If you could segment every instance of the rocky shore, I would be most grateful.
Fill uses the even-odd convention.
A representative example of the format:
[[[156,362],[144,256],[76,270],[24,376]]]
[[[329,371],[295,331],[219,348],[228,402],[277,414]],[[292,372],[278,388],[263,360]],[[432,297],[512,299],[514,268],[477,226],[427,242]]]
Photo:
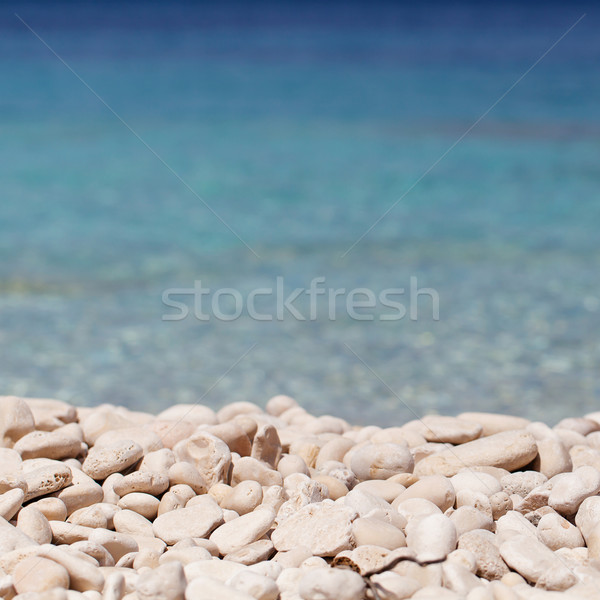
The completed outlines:
[[[0,397],[0,597],[23,600],[362,600],[432,599],[511,600],[563,597],[575,599],[600,598],[600,412],[564,420],[553,427],[516,417],[486,413],[467,413],[454,417],[430,416],[403,424],[390,420],[390,427],[355,427],[338,417],[310,415],[290,397],[275,396],[262,408],[246,401],[227,405],[216,412],[202,405],[175,405],[155,416],[114,406],[74,407],[58,400]]]

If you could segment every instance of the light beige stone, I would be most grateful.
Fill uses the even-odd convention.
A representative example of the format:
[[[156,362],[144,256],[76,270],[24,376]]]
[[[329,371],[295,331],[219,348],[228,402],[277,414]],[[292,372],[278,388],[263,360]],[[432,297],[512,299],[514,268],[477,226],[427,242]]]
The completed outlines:
[[[64,544],[72,544],[80,541],[87,540],[94,529],[89,527],[61,521],[54,521],[50,520],[49,523],[53,537],[53,542],[55,545]]]
[[[133,465],[143,456],[143,451],[141,446],[135,442],[130,440],[118,440],[118,441],[99,447],[95,447],[91,448],[82,466],[84,472],[95,480],[102,480],[107,478],[111,474],[120,472]]]
[[[417,498],[424,498],[439,507],[441,511],[445,511],[453,505],[455,500],[455,491],[451,481],[440,475],[433,475],[424,477],[399,494],[391,505],[395,508],[401,503],[408,499]]]
[[[48,520],[37,508],[31,506],[27,506],[22,508],[19,512],[17,520],[17,528],[33,540],[39,544],[44,544],[52,542],[52,532]]]
[[[452,449],[448,449],[426,458],[419,462],[415,468],[415,472],[418,476],[437,474],[452,476],[464,468],[478,465],[499,467],[512,471],[527,465],[537,456],[537,445],[532,435],[522,430],[499,433],[463,444]]]
[[[13,448],[21,455],[23,459],[27,459],[43,457],[57,460],[76,457],[81,453],[82,449],[80,440],[76,438],[71,438],[58,432],[32,431],[19,439],[15,444]]]
[[[362,481],[370,479],[386,479],[398,473],[412,472],[414,465],[412,456],[407,445],[385,443],[383,444],[369,444],[353,452],[350,466],[357,478]]]
[[[29,506],[33,506],[38,509],[41,513],[45,515],[48,520],[64,521],[67,517],[67,510],[65,504],[58,498],[48,497],[46,498],[41,498],[38,500],[29,504]]]
[[[417,421],[414,421],[405,427],[409,426],[421,435],[429,442],[461,444],[471,441],[477,438],[481,435],[483,429],[481,425],[472,421],[453,417],[434,415],[428,415]]]
[[[106,431],[95,440],[94,447],[112,446],[114,444],[125,441],[132,441],[138,444],[142,448],[144,456],[145,455],[164,448],[160,438],[151,428],[142,426],[134,426],[132,427],[127,427]]]
[[[64,567],[52,560],[35,556],[22,560],[15,568],[13,575],[14,587],[18,594],[24,594],[30,592],[46,592],[57,587],[67,589],[69,588],[70,580],[68,572]]]
[[[68,424],[74,423],[77,418],[77,412],[74,406],[60,400],[43,398],[25,398],[25,401],[29,407],[34,417],[36,430],[51,431]]]
[[[277,430],[273,425],[265,424],[258,428],[253,441],[252,446],[251,456],[268,464],[272,467],[276,468],[282,453],[282,447]]]
[[[330,461],[341,462],[346,454],[355,444],[352,440],[339,436],[330,440],[320,447],[317,457],[315,460],[315,467],[320,471],[324,464]]]
[[[0,396],[0,443],[5,447],[10,447],[21,438],[34,430],[35,424],[33,414],[24,399],[13,396]]]
[[[188,508],[183,508],[164,513],[157,517],[153,524],[154,535],[170,545],[189,537],[195,537],[202,538],[208,535],[212,530],[223,522],[223,511],[210,495],[201,496],[203,502]]]
[[[238,590],[208,576],[200,576],[191,581],[185,591],[185,600],[254,600],[253,596],[247,593]]]
[[[227,585],[232,588],[250,595],[256,600],[277,600],[279,594],[279,590],[274,580],[264,575],[247,570],[235,575],[227,581]]]
[[[157,415],[157,420],[162,420],[183,421],[188,422],[195,426],[208,425],[213,425],[218,423],[216,413],[209,407],[199,404],[176,404],[166,409]]]
[[[231,463],[231,453],[227,445],[220,439],[206,432],[198,432],[191,437],[181,441],[173,449],[178,460],[189,462],[195,466],[206,484],[207,488],[212,487],[215,483],[227,480],[229,470]]]
[[[374,545],[392,550],[406,545],[405,537],[402,531],[396,527],[382,520],[370,517],[362,517],[355,520],[352,524],[352,530],[355,546],[368,545]]]
[[[88,540],[82,540],[74,543],[70,544],[69,548],[72,550],[76,550],[85,554],[95,559],[101,567],[111,567],[115,565],[115,562],[113,557],[104,546],[91,542]]]
[[[587,466],[583,466],[570,473],[564,474],[552,487],[548,500],[548,504],[559,513],[567,516],[575,514],[581,503],[588,497],[597,495],[600,490],[600,472],[593,467]]]
[[[162,419],[156,419],[151,426],[152,430],[157,434],[165,448],[173,449],[176,444],[192,435],[195,431],[195,427],[192,423],[185,421],[181,421]]]
[[[161,448],[152,452],[145,454],[138,466],[137,471],[143,471],[166,473],[177,461],[174,452],[170,449],[166,448]]]
[[[422,586],[417,580],[411,577],[403,576],[393,572],[384,572],[370,577],[371,584],[375,587],[379,596],[380,600],[403,600],[412,597]]]
[[[538,451],[538,455],[534,460],[532,464],[533,469],[540,472],[549,478],[561,473],[572,470],[573,465],[572,460],[568,450],[563,443],[559,436],[550,429],[544,436],[536,440]]]
[[[416,518],[420,518],[435,514],[442,514],[438,506],[429,500],[422,498],[410,498],[398,503],[395,503],[395,508],[402,517],[408,522]]]
[[[263,538],[249,544],[224,556],[224,560],[236,562],[246,565],[252,565],[259,562],[268,560],[274,553],[274,546],[270,539]]]
[[[136,592],[139,600],[183,600],[186,589],[186,580],[183,567],[180,562],[174,561],[159,566],[138,579],[136,586]]]
[[[491,515],[481,511],[472,506],[461,506],[448,516],[456,528],[458,538],[465,533],[473,530],[482,529],[492,531],[494,527],[494,521]]]
[[[389,480],[369,480],[358,483],[353,489],[365,491],[375,496],[379,496],[389,503],[391,503],[407,489],[402,485],[396,482],[391,481]]]
[[[60,490],[69,485],[73,477],[72,473],[70,468],[59,461],[42,459],[32,459],[32,461],[24,461],[24,476],[27,486],[25,497],[26,502],[40,496],[49,494]],[[25,471],[27,463],[42,460],[42,463],[38,463],[30,470]]]
[[[229,421],[240,415],[246,415],[261,414],[262,412],[261,408],[256,404],[246,401],[239,401],[230,403],[222,407],[217,413],[217,418],[220,423],[224,423]]]
[[[312,478],[314,482],[324,485],[327,492],[326,497],[335,500],[344,496],[348,493],[348,489],[339,479],[326,475],[316,475]]]
[[[308,476],[310,473],[307,465],[302,457],[294,454],[283,454],[281,457],[277,465],[277,470],[284,479],[289,475],[295,473],[302,473]]]
[[[192,562],[185,566],[184,570],[188,583],[198,578],[210,577],[219,581],[225,582],[238,573],[246,570],[246,566],[240,563],[224,560],[214,559],[208,561],[204,560]]]
[[[567,589],[576,583],[576,577],[568,567],[547,547],[536,538],[528,535],[516,535],[503,542],[500,546],[500,553],[506,564],[531,582],[537,583],[543,579],[545,589],[558,590],[563,590]]]
[[[542,516],[537,526],[537,534],[539,539],[552,550],[556,550],[563,547],[572,548],[581,547],[585,545],[584,540],[578,528],[556,513],[549,513]]]
[[[250,480],[256,481],[263,486],[282,485],[283,479],[280,473],[272,468],[267,464],[251,457],[242,457],[234,461],[231,479],[231,483],[233,487],[243,481]]]
[[[92,531],[88,538],[90,542],[103,546],[112,556],[116,563],[121,557],[131,552],[136,552],[139,548],[137,543],[131,535],[129,535],[105,529],[97,528]]]
[[[0,497],[0,517],[9,520],[18,512],[22,505],[25,497],[25,492],[20,488],[14,488],[3,493]]]
[[[206,432],[220,439],[227,444],[231,452],[235,452],[241,456],[249,456],[251,452],[252,443],[250,438],[244,429],[235,421],[231,421],[206,428]]]
[[[72,469],[72,479],[71,484],[60,491],[57,496],[64,504],[69,515],[82,508],[89,507],[103,501],[104,497],[104,493],[103,488],[90,477],[84,473],[79,469]]]
[[[480,529],[467,532],[461,535],[458,540],[458,548],[461,550],[466,550],[472,553],[476,561],[476,573],[478,576],[488,580],[499,580],[510,571],[500,554],[494,535],[489,531]]]
[[[587,539],[597,523],[600,522],[600,496],[592,496],[585,499],[580,505],[575,518],[575,523],[578,528],[585,539]]]
[[[82,592],[89,590],[101,591],[104,586],[104,577],[101,571],[87,561],[71,553],[62,550],[51,545],[44,545],[39,548],[38,555],[51,560],[65,568],[69,575],[71,589]]]
[[[322,556],[334,556],[341,551],[352,547],[352,521],[357,517],[357,513],[351,508],[335,505],[328,500],[320,503],[310,504],[289,517],[274,530],[271,536],[275,548],[279,551],[287,551],[299,546],[304,546],[310,549],[313,555]]]
[[[529,420],[519,417],[494,413],[478,412],[466,412],[458,415],[458,418],[474,422],[482,426],[482,436],[488,436],[507,431],[523,429],[530,424]]]
[[[236,511],[240,515],[244,515],[254,510],[263,501],[263,489],[259,482],[249,480],[241,482],[233,488],[228,488],[227,492],[220,503],[222,508]]]
[[[121,508],[133,511],[147,519],[153,520],[157,516],[160,503],[160,500],[151,494],[139,492],[135,492],[124,495],[119,501],[117,505]]]
[[[445,559],[447,555],[456,548],[457,540],[457,535],[455,526],[449,518],[443,515],[439,515],[433,514],[420,519],[416,519],[409,522],[406,527],[406,540],[408,548],[414,550],[419,560],[423,562],[433,562]]]
[[[294,399],[289,396],[283,395],[278,395],[273,397],[267,402],[266,407],[266,412],[271,415],[276,416],[280,416],[286,411],[290,409],[298,407],[297,403]]]
[[[206,483],[195,466],[187,462],[180,461],[175,463],[169,468],[168,473],[169,485],[185,484],[190,486],[196,494],[203,494],[207,492]]]
[[[362,600],[365,589],[365,583],[362,577],[351,570],[343,569],[320,568],[318,569],[312,569],[305,573],[300,580],[299,587],[299,594],[302,600]]]
[[[75,510],[68,518],[68,522],[90,528],[108,528],[108,519],[106,514],[102,507],[97,504],[94,504],[90,506]]]
[[[275,518],[275,512],[269,508],[258,508],[252,512],[239,517],[218,527],[211,535],[209,539],[215,543],[222,555],[232,553],[257,540],[265,534],[271,527]]]
[[[113,520],[114,528],[117,532],[135,536],[135,535],[152,537],[154,535],[151,521],[139,514],[133,511],[124,508],[116,513]]]
[[[134,492],[151,494],[157,496],[166,491],[169,487],[169,478],[167,474],[144,471],[136,471],[126,475],[114,483],[113,488],[115,493],[121,497]]]

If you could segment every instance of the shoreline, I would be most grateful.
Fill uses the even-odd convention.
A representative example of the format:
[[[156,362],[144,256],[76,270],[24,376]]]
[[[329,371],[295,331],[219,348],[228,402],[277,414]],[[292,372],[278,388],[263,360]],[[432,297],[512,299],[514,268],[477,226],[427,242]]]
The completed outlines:
[[[265,408],[248,402],[234,402],[216,411],[204,405],[174,405],[156,415],[110,405],[78,408],[58,400],[0,396],[0,596],[8,599],[105,600],[339,600],[452,599],[483,600],[545,598],[595,598],[600,587],[600,412],[564,419],[554,427],[515,416],[474,412],[452,417],[434,415],[388,426],[354,426],[339,417],[311,415],[288,396],[271,397]]]

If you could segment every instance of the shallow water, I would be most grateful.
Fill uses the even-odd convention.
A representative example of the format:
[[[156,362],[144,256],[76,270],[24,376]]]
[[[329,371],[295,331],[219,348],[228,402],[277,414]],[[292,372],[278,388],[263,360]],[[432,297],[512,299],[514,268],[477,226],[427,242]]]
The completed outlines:
[[[80,403],[114,402],[152,410],[176,402],[221,403],[245,399],[261,403],[274,393],[289,393],[313,411],[347,416],[355,422],[391,423],[434,411],[499,410],[550,421],[596,409],[600,395],[600,236],[600,97],[598,17],[593,10],[409,192],[401,197],[508,88],[587,10],[583,5],[500,8],[492,5],[351,8],[285,5],[202,7],[57,7],[20,3],[16,11],[143,140],[261,257],[257,257],[8,10],[0,17],[0,182],[0,386],[4,393],[58,397]],[[324,276],[326,288],[409,288],[411,276],[440,295],[440,320],[433,320],[429,298],[421,298],[417,319],[359,321],[344,314],[342,303],[333,322],[322,304],[316,320],[254,321],[244,314],[234,322],[164,321],[163,289],[203,283],[213,289],[271,287],[283,276],[287,292]],[[347,254],[342,256],[392,204],[394,208]],[[263,299],[263,310],[275,310],[271,301]]]

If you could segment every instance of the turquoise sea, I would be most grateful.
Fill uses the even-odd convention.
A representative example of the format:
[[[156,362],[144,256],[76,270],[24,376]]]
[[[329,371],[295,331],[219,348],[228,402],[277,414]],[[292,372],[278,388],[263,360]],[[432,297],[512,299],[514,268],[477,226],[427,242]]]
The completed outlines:
[[[82,404],[112,403],[153,410],[178,402],[201,402],[214,406],[239,399],[263,403],[274,393],[290,393],[315,414],[332,413],[360,423],[396,423],[430,412],[453,414],[465,410],[500,410],[550,422],[598,409],[600,392],[600,11],[592,4],[508,3],[247,3],[243,4],[143,3],[17,3],[0,7],[0,393],[61,398]],[[324,276],[326,288],[409,288],[411,277],[439,294],[440,320],[434,320],[429,297],[420,298],[417,320],[382,321],[377,307],[372,322],[350,318],[339,299],[335,321],[322,304],[315,319],[256,321],[244,313],[235,321],[165,320],[164,290],[191,287],[198,280],[211,289],[233,288],[245,297],[254,289],[275,287],[278,276],[290,292]],[[262,297],[262,311],[273,310],[273,299]],[[308,311],[303,296],[296,305]]]

